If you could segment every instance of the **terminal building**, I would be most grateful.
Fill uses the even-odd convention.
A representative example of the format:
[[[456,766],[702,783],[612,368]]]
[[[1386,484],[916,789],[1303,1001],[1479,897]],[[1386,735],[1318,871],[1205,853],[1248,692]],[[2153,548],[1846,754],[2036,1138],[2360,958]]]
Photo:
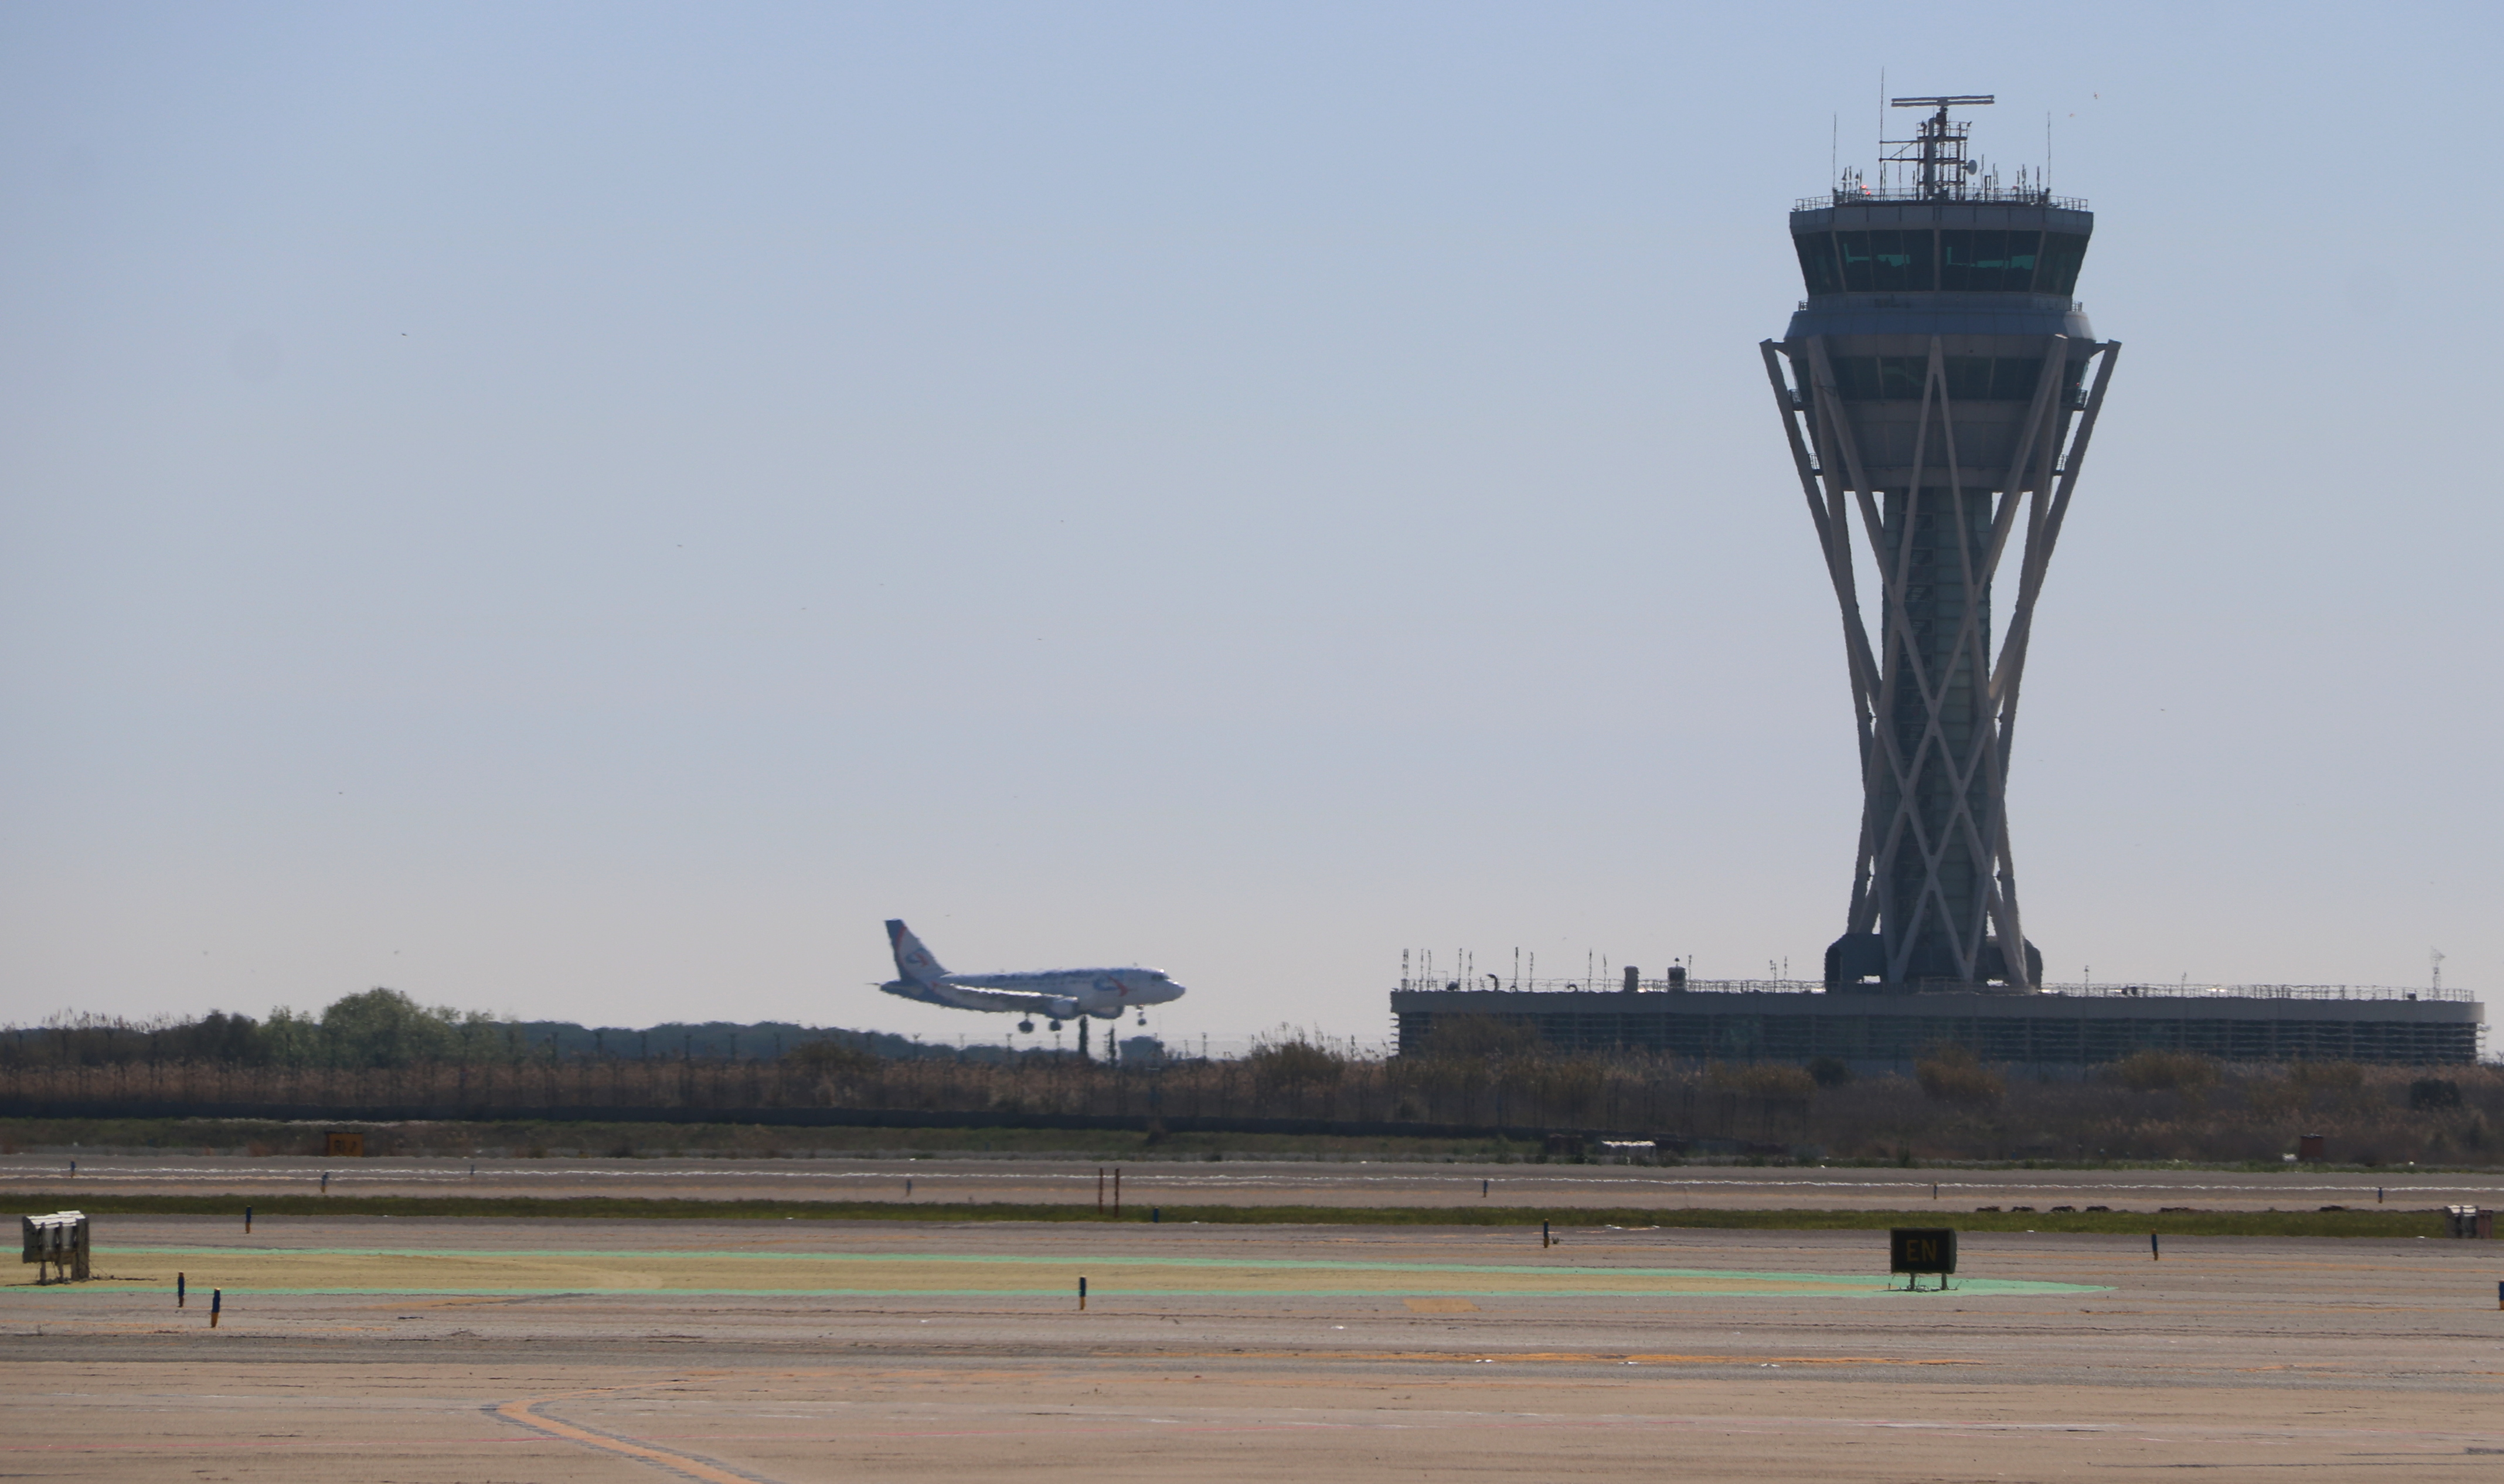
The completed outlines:
[[[1860,1071],[1909,1070],[1913,1061],[1948,1046],[1962,1046],[1982,1060],[2046,1069],[2080,1069],[2147,1049],[2195,1053],[2234,1061],[2331,1060],[2409,1064],[2470,1063],[2479,1058],[2484,1008],[2465,990],[2337,985],[2055,985],[2031,993],[1938,991],[1898,994],[1833,992],[1818,982],[1645,980],[1629,974],[1630,987],[1594,990],[1576,983],[1476,990],[1408,980],[1391,997],[1400,1053],[1408,1056],[1431,1050],[1439,1023],[1478,1017],[1530,1031],[1544,1049],[1572,1053],[1670,1055],[1722,1060],[1838,1058]]]
[[[2021,911],[2006,791],[2029,638],[2119,355],[2074,298],[2097,224],[2084,200],[2053,195],[2040,173],[2004,179],[1968,154],[1968,127],[1951,110],[1992,103],[1988,95],[1893,99],[1921,113],[1909,138],[1884,142],[1875,181],[1854,170],[1791,211],[1788,226],[1804,292],[1783,336],[1759,347],[1786,439],[1839,609],[1864,802],[1843,926],[1814,983],[1642,981],[1630,969],[1623,986],[1405,983],[1392,997],[1401,1052],[1419,1053],[1452,1017],[1480,1017],[1528,1029],[1553,1051],[1902,1064],[1939,1046],[1963,1046],[1989,1062],[2079,1067],[2156,1048],[2240,1060],[2330,1059],[2404,1064],[2477,1060],[2483,1009],[2468,993],[2337,985],[2049,986]]]

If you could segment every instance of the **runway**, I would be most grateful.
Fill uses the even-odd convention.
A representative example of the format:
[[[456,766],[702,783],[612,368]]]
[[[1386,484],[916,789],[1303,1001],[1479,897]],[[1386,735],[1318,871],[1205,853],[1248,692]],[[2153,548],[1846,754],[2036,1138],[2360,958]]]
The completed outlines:
[[[2262,1171],[2132,1168],[2072,1170],[1341,1162],[1224,1160],[1122,1164],[1122,1197],[1127,1206],[1207,1204],[1454,1208],[1479,1202],[1562,1208],[1909,1210],[1929,1206],[2096,1204],[2124,1212],[2180,1206],[2218,1211],[2313,1210],[2324,1205],[2426,1207],[2464,1202],[2504,1206],[2504,1174],[2418,1173],[2407,1168],[2363,1173],[2296,1166]],[[82,1157],[72,1187],[65,1157],[0,1156],[0,1189],[144,1193],[310,1194],[323,1187],[343,1194],[580,1195],[1093,1204],[1102,1164],[1093,1160],[973,1157],[774,1159],[324,1159],[151,1155]]]
[[[2280,1478],[2289,1470],[2432,1479],[2503,1448],[2504,1324],[2492,1243],[2169,1237],[2160,1262],[2135,1238],[1968,1232],[1958,1288],[1944,1294],[1887,1292],[1882,1233],[1572,1229],[1552,1250],[1516,1228],[779,1222],[281,1220],[106,1217],[97,1225],[96,1284],[0,1288],[0,1321],[20,1383],[0,1398],[0,1471],[61,1479],[244,1477],[280,1484],[353,1476],[428,1484],[496,1479],[936,1480],[1005,1468],[1045,1479],[1154,1480],[1192,1470],[1233,1479],[1752,1477],[2033,1477],[2193,1467],[2223,1478]],[[174,1264],[190,1276],[191,1307],[171,1306]],[[202,1312],[210,1286],[226,1290],[219,1329]]]
[[[1877,1272],[1756,1271],[1558,1260],[1553,1249],[1540,1249],[1544,1261],[1436,1261],[1409,1258],[1144,1253],[1126,1241],[1116,1249],[1040,1258],[1025,1252],[912,1251],[901,1241],[862,1250],[776,1250],[776,1245],[827,1247],[817,1231],[782,1245],[770,1238],[706,1251],[635,1242],[631,1231],[607,1233],[607,1246],[330,1247],[274,1241],[257,1249],[200,1242],[124,1246],[122,1265],[155,1269],[117,1280],[167,1282],[164,1271],[184,1272],[191,1286],[266,1295],[357,1294],[561,1295],[584,1293],[649,1292],[694,1296],[954,1297],[1061,1297],[1086,1277],[1097,1306],[1141,1298],[1550,1297],[1776,1294],[1865,1297],[1890,1293],[1890,1281]],[[1973,1277],[1962,1286],[1971,1294],[2090,1291],[2078,1286]],[[569,1233],[527,1230],[505,1233],[522,1241]],[[1473,1244],[1490,1250],[1523,1245],[1517,1235],[1510,1242]],[[1195,1245],[1178,1231],[1168,1247]],[[1604,1249],[1621,1259],[1628,1245]]]

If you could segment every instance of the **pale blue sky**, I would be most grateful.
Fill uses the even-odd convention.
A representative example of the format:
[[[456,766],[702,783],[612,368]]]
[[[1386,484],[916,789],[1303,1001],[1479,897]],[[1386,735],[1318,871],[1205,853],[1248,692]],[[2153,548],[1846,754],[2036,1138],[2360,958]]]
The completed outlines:
[[[1918,28],[1878,8],[1435,5],[1210,6],[0,6],[0,1018],[314,1004],[379,983],[435,1001],[603,1022],[778,1018],[950,1035],[1004,1025],[883,997],[885,916],[908,916],[953,968],[1149,961],[1194,988],[1162,1027],[1229,1036],[1284,1020],[1374,1037],[1405,947],[1754,973],[1783,958],[1804,975],[1841,924],[1857,816],[1852,735],[1834,616],[1756,354],[1800,295],[1783,213],[1826,183],[1836,114],[1845,163],[1868,161],[1878,89],[1997,91],[1974,135],[1992,159],[2037,164],[2100,214],[2079,294],[2126,355],[2039,617],[2011,796],[2028,923],[2054,978],[2420,983],[2439,945],[2449,981],[2484,986],[2499,969],[2497,474],[2482,441],[2498,387],[2493,7],[2008,7]]]

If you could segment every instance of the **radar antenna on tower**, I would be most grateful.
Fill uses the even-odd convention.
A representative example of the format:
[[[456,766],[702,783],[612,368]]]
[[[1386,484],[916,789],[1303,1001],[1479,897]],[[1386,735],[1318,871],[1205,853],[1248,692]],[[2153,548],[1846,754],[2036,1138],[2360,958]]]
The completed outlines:
[[[1884,163],[1914,165],[1918,198],[1929,200],[1965,200],[1967,177],[1979,172],[1980,164],[1965,155],[1970,124],[1950,120],[1949,108],[1992,105],[1996,95],[1939,95],[1895,98],[1890,101],[1895,108],[1935,108],[1935,114],[1919,121],[1914,139],[1881,141],[1882,148],[1895,152],[1882,156]]]

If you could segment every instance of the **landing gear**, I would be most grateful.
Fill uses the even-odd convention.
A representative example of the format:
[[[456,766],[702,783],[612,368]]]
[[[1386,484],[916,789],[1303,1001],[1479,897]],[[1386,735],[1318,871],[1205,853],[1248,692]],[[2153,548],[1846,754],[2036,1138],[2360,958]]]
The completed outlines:
[[[1057,1033],[1061,1030],[1062,1026],[1061,1020],[1057,1018],[1053,1018],[1048,1023],[1051,1030]]]
[[[1018,1030],[1022,1033],[1032,1033],[1035,1027],[1030,1019],[1019,1021]]]

